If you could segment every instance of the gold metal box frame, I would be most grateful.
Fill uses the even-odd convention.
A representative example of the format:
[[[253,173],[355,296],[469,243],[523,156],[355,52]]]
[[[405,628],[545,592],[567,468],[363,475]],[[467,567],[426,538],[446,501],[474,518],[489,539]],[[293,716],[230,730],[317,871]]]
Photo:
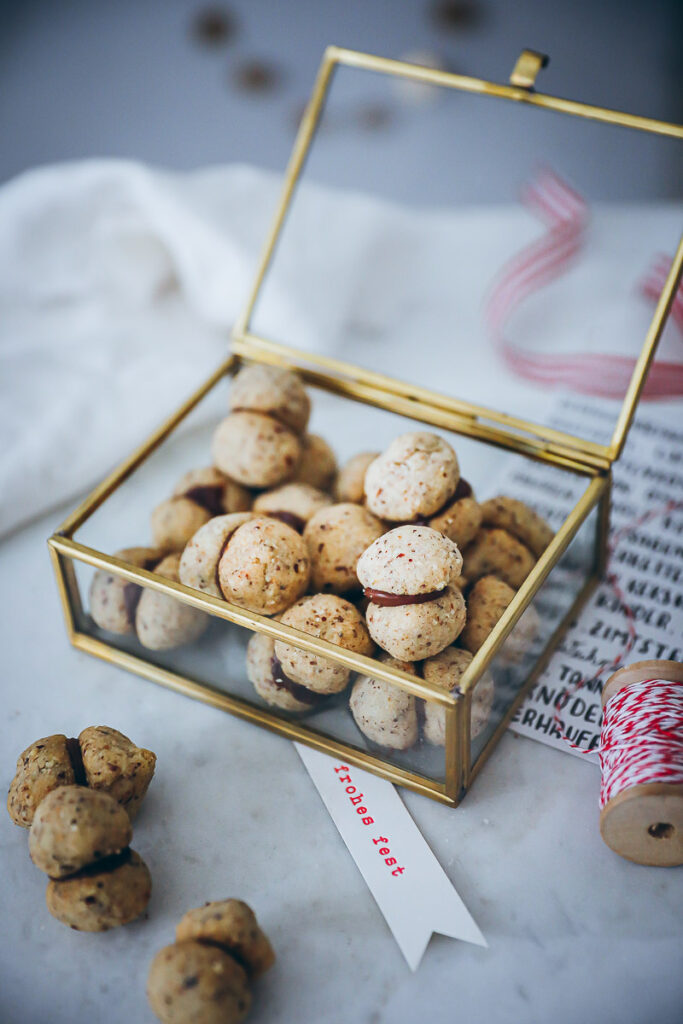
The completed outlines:
[[[232,334],[232,353],[201,387],[128,458],[103,481],[48,539],[70,641],[75,647],[174,690],[299,741],[454,807],[458,804],[548,660],[568,624],[585,601],[604,569],[607,550],[612,463],[620,454],[683,271],[683,239],[679,246],[647,333],[609,446],[600,445],[333,359],[303,351],[259,337],[250,330],[251,317],[321,114],[335,67],[341,65],[407,78],[418,82],[505,99],[577,117],[683,139],[683,126],[536,93],[533,82],[546,61],[543,55],[524,50],[510,78],[509,86],[330,46],[326,50],[292,152],[279,203],[247,304]],[[576,472],[588,480],[587,488],[466,671],[458,694],[447,693],[435,685],[282,624],[128,564],[74,540],[74,533],[173,431],[223,377],[234,372],[242,359],[291,366],[309,383],[334,394],[392,412]],[[441,706],[446,713],[445,782],[431,779],[324,734],[300,722],[283,719],[265,709],[120,650],[77,629],[81,610],[73,560],[110,571],[133,583],[164,593],[211,615],[328,658],[356,672],[389,681],[410,694]],[[599,534],[593,568],[572,605],[551,636],[532,671],[472,766],[470,750],[470,715],[473,689],[585,520],[595,506],[599,507]]]

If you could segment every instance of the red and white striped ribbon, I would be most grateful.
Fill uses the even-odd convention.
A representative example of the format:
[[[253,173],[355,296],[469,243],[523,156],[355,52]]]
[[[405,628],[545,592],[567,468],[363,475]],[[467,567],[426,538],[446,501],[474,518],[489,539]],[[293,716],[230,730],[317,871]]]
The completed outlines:
[[[600,809],[620,793],[636,785],[654,783],[683,783],[683,685],[659,679],[650,679],[623,687],[607,702],[604,713],[599,756],[602,775],[600,798]]]
[[[494,344],[508,367],[523,378],[548,387],[559,387],[596,396],[620,399],[624,397],[634,371],[636,360],[626,356],[585,352],[562,355],[536,352],[522,348],[508,341],[506,330],[510,317],[528,296],[551,283],[567,271],[585,243],[588,221],[588,205],[582,197],[552,171],[545,169],[522,191],[522,202],[548,226],[542,237],[513,256],[502,270],[489,294],[485,307],[485,318]],[[649,399],[683,396],[683,362],[657,361],[651,366],[642,397]],[[640,285],[640,293],[649,300],[658,301],[670,267],[670,258],[660,254]],[[683,331],[683,285],[680,285],[672,309],[672,319]]]
[[[669,272],[671,268],[671,259],[666,254],[660,253],[655,258],[649,272],[640,280],[639,290],[642,295],[654,303],[658,302]],[[681,284],[674,297],[670,314],[679,329],[683,330],[683,284]]]

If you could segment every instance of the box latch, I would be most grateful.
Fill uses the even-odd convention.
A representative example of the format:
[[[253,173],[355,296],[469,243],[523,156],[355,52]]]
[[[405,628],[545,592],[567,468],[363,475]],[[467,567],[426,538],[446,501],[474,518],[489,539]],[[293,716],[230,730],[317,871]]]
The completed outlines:
[[[511,85],[521,87],[530,90],[534,88],[535,82],[540,70],[546,67],[549,61],[549,56],[536,51],[525,49],[519,56],[509,79]]]

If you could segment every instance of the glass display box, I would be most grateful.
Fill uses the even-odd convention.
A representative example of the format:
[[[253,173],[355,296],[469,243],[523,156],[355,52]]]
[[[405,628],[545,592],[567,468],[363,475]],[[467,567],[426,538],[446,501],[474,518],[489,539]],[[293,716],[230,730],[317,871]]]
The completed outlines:
[[[486,218],[445,218],[444,223],[463,226],[445,233],[437,252],[421,251],[417,275],[409,260],[392,267],[390,248],[378,255],[363,234],[362,199],[351,193],[352,216],[321,222],[317,182],[363,189],[365,155],[357,164],[357,183],[345,158],[345,119],[360,97],[378,109],[390,99],[396,106],[396,87],[414,89],[408,108],[417,147],[436,93],[455,105],[468,101],[480,104],[481,131],[457,148],[461,161],[483,161],[507,130],[517,156],[527,153],[532,168],[534,118],[552,118],[552,133],[576,132],[577,153],[597,153],[605,136],[604,179],[610,184],[624,136],[643,138],[643,161],[658,159],[651,147],[680,145],[682,127],[537,93],[534,80],[546,61],[540,54],[524,50],[508,84],[499,84],[329,46],[299,128],[275,217],[243,313],[232,331],[229,354],[208,380],[74,511],[48,540],[71,644],[152,681],[359,766],[452,806],[458,805],[606,566],[612,465],[619,456],[681,279],[683,244],[674,236],[676,254],[654,310],[629,319],[630,334],[619,339],[634,365],[622,397],[605,403],[603,435],[579,437],[562,429],[551,404],[532,403],[528,384],[513,385],[493,361],[485,373],[470,364],[467,346],[487,344],[476,332],[486,287],[510,249],[517,222],[500,232],[478,228]],[[227,411],[228,380],[244,362],[276,363],[297,370],[311,391],[315,427],[346,459],[362,448],[383,449],[397,434],[426,425],[448,438],[479,498],[500,493],[500,480],[542,462],[551,480],[549,505],[539,509],[557,532],[452,693],[411,675],[120,560],[110,552],[148,541],[148,514],[186,470],[208,463],[212,430]],[[280,711],[261,700],[245,674],[245,649],[254,631],[282,640],[361,674],[387,681],[444,715],[444,746],[421,741],[407,750],[393,752],[373,746],[358,729],[348,707],[348,690],[299,714]],[[197,641],[165,652],[145,649],[133,633],[118,636],[99,629],[88,612],[88,588],[98,569],[204,612],[210,625]],[[594,331],[594,302],[582,323],[559,323],[562,295],[522,326],[531,335],[541,321],[548,339],[567,331],[581,344],[581,331]],[[443,297],[430,295],[423,282],[443,278],[445,252],[453,255],[453,321],[433,315]],[[484,727],[471,731],[472,698],[478,683],[487,673],[494,681],[494,701]],[[383,161],[389,178],[392,154],[369,139],[367,160]],[[413,352],[409,382],[392,376],[393,353],[401,351],[404,369]],[[424,151],[424,163],[452,159],[452,147],[438,146]],[[475,288],[456,271],[464,262],[484,280]],[[382,214],[390,226],[402,218],[402,208],[388,203]],[[422,202],[429,202],[428,174],[419,189]],[[617,308],[622,301],[619,283],[609,301]],[[621,234],[612,242],[615,254],[627,244]],[[341,350],[364,364],[336,358]],[[350,287],[348,267],[355,264],[355,279]],[[390,269],[377,275],[377,259]],[[374,182],[384,173],[374,166]]]

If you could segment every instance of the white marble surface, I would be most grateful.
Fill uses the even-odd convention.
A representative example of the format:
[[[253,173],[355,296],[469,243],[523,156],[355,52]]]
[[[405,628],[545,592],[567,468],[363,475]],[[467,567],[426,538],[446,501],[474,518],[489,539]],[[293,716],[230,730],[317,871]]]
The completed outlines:
[[[113,725],[158,754],[157,774],[135,827],[134,845],[151,867],[154,889],[147,918],[121,930],[94,936],[69,931],[50,917],[44,905],[45,880],[28,859],[26,834],[0,813],[0,1024],[152,1023],[144,992],[147,967],[156,950],[172,940],[175,923],[188,907],[233,894],[252,904],[278,951],[278,964],[257,986],[252,1020],[264,1023],[391,1024],[416,1020],[529,1024],[674,1022],[683,996],[680,963],[682,870],[650,870],[621,861],[601,843],[597,826],[598,777],[595,768],[526,740],[506,736],[459,810],[450,810],[408,793],[406,803],[490,943],[488,951],[438,937],[432,940],[419,971],[412,976],[296,754],[288,741],[156,687],[68,647],[45,541],[65,510],[58,510],[0,543],[0,633],[4,691],[0,721],[0,773],[8,785],[20,750],[39,737],[58,731],[73,735],[92,723]],[[146,511],[186,467],[206,462],[207,445],[190,459],[191,433],[181,441],[183,457],[165,464],[162,452],[140,484],[111,498],[113,513],[97,515],[83,532],[106,551],[146,539]],[[334,440],[340,457],[385,442],[400,430],[388,423],[386,437],[373,410],[351,417],[335,403],[317,403],[311,428]],[[464,472],[482,492],[495,469],[463,438],[457,448]],[[75,445],[62,445],[65,459],[83,456]],[[98,447],[91,430],[82,451]]]
[[[134,845],[151,867],[154,889],[147,918],[123,929],[95,936],[69,931],[48,916],[44,902],[45,879],[29,861],[26,833],[0,816],[0,1019],[4,1024],[152,1022],[144,995],[147,967],[155,951],[172,939],[175,924],[185,909],[208,899],[237,894],[254,906],[278,953],[278,964],[257,986],[252,1019],[263,1024],[322,1021],[379,1024],[417,1020],[541,1024],[580,1021],[622,1024],[676,1021],[683,997],[680,963],[682,871],[644,868],[620,860],[600,840],[597,825],[597,774],[595,768],[524,739],[506,735],[460,809],[451,810],[406,792],[405,802],[489,941],[488,951],[435,936],[416,975],[411,975],[290,742],[157,687],[68,647],[44,541],[59,516],[51,516],[12,536],[0,546],[0,595],[4,693],[0,723],[2,777],[8,785],[18,751],[37,737],[60,730],[72,735],[87,725],[107,722],[158,753],[157,773],[135,828]]]

